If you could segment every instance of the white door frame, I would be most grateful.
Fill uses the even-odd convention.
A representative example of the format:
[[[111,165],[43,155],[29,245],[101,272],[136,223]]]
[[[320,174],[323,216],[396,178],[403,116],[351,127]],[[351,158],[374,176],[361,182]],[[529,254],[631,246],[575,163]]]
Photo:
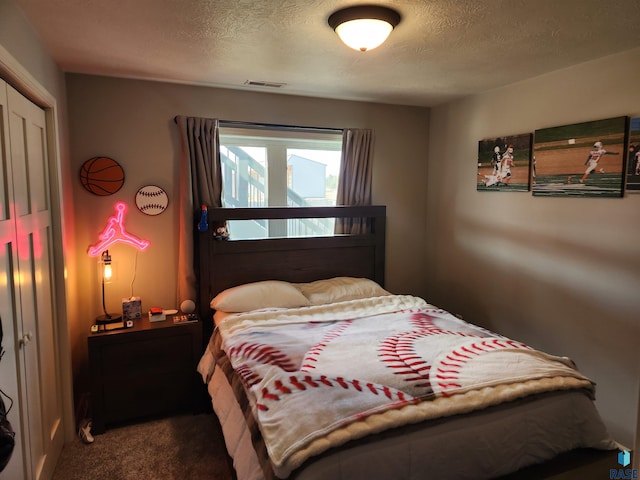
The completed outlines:
[[[63,241],[64,233],[63,229],[64,221],[63,196],[59,143],[58,110],[56,98],[35,79],[4,47],[0,44],[0,76],[26,97],[45,110],[50,181],[51,185],[51,207],[53,243],[59,247],[54,249],[53,258],[55,281],[54,299],[58,324],[55,340],[58,346],[60,364],[58,368],[61,380],[60,391],[62,402],[63,425],[65,442],[69,442],[75,437],[72,364],[71,353],[69,324],[67,316],[65,262],[62,246],[68,243]]]

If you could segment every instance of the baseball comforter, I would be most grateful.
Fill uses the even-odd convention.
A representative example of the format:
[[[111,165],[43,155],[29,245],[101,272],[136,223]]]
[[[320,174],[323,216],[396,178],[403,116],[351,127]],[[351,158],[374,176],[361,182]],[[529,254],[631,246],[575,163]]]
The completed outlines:
[[[209,381],[217,364],[231,366],[241,379],[241,386],[248,401],[246,407],[259,429],[263,446],[275,475],[283,479],[309,458],[355,439],[400,426],[481,409],[537,393],[558,390],[581,389],[593,393],[593,383],[578,371],[570,359],[550,355],[461,320],[417,297],[393,295],[320,306],[284,310],[253,312],[227,318],[217,328],[200,362],[199,370],[205,381]]]

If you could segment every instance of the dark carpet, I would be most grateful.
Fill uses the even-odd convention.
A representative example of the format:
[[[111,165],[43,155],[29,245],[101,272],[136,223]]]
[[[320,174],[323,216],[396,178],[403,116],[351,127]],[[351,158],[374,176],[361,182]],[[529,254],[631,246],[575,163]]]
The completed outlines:
[[[212,413],[193,415],[187,414],[108,429],[106,433],[94,436],[95,440],[93,444],[84,444],[78,437],[64,447],[53,476],[53,480],[184,480],[191,479],[232,480],[233,476],[217,419]]]
[[[54,473],[53,480],[188,480],[192,479],[221,480],[235,480],[218,421],[215,415],[210,412],[196,415],[188,414],[107,429],[106,433],[96,436],[93,444],[85,444],[77,437],[64,448]],[[609,469],[616,465],[616,451],[596,451],[589,449],[581,450],[563,455],[544,465],[536,465],[501,478],[501,480],[601,480],[608,477]]]

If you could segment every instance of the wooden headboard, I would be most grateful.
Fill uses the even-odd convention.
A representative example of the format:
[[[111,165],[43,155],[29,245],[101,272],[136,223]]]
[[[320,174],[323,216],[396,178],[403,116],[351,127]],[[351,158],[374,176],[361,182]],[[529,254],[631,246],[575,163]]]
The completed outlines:
[[[217,294],[227,288],[246,283],[264,280],[281,280],[299,283],[340,276],[347,276],[371,278],[384,287],[386,206],[360,206],[356,207],[340,206],[336,207],[275,207],[253,208],[215,208],[208,211],[209,230],[198,234],[195,259],[198,282],[198,310],[205,324],[205,337],[207,341],[212,327],[210,301]],[[292,219],[295,218],[367,218],[371,226],[371,233],[360,235],[341,235],[317,237],[287,238],[268,238],[252,240],[218,240],[214,238],[212,226],[228,220]]]

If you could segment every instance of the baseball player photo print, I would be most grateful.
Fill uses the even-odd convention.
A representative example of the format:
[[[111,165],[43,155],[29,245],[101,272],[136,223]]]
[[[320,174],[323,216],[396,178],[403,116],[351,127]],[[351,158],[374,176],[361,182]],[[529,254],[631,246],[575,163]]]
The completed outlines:
[[[477,165],[477,191],[521,191],[528,192],[530,187],[530,178],[532,135],[529,133],[517,135],[493,138],[489,138],[479,141]]]
[[[533,152],[536,163],[536,178],[533,188],[533,195],[544,196],[608,197],[619,197],[623,196],[624,176],[624,168],[626,157],[625,145],[628,129],[628,116],[613,118],[543,129],[535,131]]]
[[[626,184],[626,189],[627,193],[640,193],[640,117],[630,119],[629,139],[627,153]]]

